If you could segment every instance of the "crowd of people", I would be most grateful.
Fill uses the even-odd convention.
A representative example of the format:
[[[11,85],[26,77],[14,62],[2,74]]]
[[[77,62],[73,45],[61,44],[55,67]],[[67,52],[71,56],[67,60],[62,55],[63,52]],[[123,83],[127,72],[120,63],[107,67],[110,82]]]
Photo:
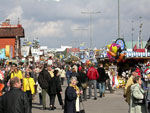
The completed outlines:
[[[2,65],[0,68],[0,102],[1,106],[0,109],[2,113],[8,113],[11,111],[15,112],[13,113],[18,113],[23,110],[27,110],[20,113],[31,113],[32,111],[32,102],[36,96],[34,95],[38,95],[39,99],[39,104],[43,106],[42,110],[50,109],[49,110],[56,110],[55,101],[56,95],[58,98],[59,104],[60,104],[65,113],[72,113],[79,112],[80,110],[80,102],[92,98],[92,91],[94,87],[94,98],[92,99],[96,100],[97,98],[97,88],[99,88],[99,97],[101,98],[105,96],[105,82],[107,79],[103,65],[104,64],[100,64],[98,68],[95,68],[93,63],[87,66],[86,65],[70,64],[48,65],[47,63],[41,64],[32,63],[31,65],[17,64],[14,63],[10,65]],[[63,86],[66,79],[68,88],[67,86],[65,93],[65,97],[62,97],[62,84]],[[46,103],[46,95],[50,96],[49,97],[49,105],[47,108]],[[87,88],[89,91],[89,97],[87,93],[87,92]],[[18,96],[14,96],[15,91],[16,92]],[[65,98],[64,100],[63,102],[63,98]],[[71,108],[68,106],[72,106]],[[10,105],[13,104],[13,106]],[[17,110],[20,109],[20,111]],[[9,109],[10,111],[7,110]]]
[[[62,63],[54,64],[42,63],[44,64],[36,63],[29,64],[31,65],[20,64],[2,65],[0,68],[0,113],[10,113],[10,111],[13,113],[32,113],[32,102],[35,98],[37,94],[39,98],[39,104],[42,105],[41,110],[45,110],[47,109],[52,110],[56,110],[55,101],[56,96],[61,107],[64,111],[64,113],[79,113],[81,109],[80,110],[80,105],[82,101],[86,101],[89,99],[97,100],[97,98],[101,98],[105,97],[105,89],[109,89],[110,93],[113,93],[113,89],[116,88],[115,83],[115,76],[117,73],[116,66],[112,65],[109,70],[104,67],[103,63],[99,63],[97,67],[92,63],[88,65],[82,64],[83,65],[72,63],[74,64],[68,64]],[[146,113],[146,108],[143,100],[145,99],[144,92],[145,92],[141,86],[144,86],[144,80],[141,81],[142,76],[139,72],[139,68],[135,67],[130,70],[131,73],[127,80],[124,92],[124,97],[126,98],[126,102],[129,104],[129,113]],[[49,97],[49,104],[47,108],[46,101],[46,95],[50,96]],[[65,94],[63,95],[62,85],[67,86],[65,89]],[[139,105],[138,100],[140,100],[140,104]],[[99,91],[97,94],[97,89]]]
[[[131,69],[131,74],[128,78],[124,89],[124,93],[125,101],[128,103],[129,107],[129,113],[149,113],[150,111],[150,103],[149,99],[148,99],[150,95],[149,91],[150,91],[149,83],[144,78],[142,70],[137,66],[136,66],[132,68]]]

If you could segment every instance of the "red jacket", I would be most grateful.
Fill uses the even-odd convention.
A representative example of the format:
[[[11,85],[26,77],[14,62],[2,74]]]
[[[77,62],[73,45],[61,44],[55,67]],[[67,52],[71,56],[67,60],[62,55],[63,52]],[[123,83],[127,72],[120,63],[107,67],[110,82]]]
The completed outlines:
[[[2,91],[4,87],[4,84],[0,83],[0,96],[2,96]]]
[[[87,75],[90,81],[91,80],[97,80],[99,77],[98,71],[93,67],[92,67],[88,69]]]

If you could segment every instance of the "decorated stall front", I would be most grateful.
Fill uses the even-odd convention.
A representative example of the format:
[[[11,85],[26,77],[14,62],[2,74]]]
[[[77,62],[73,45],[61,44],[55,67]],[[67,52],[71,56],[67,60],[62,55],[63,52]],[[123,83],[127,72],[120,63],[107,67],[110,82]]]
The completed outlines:
[[[126,81],[125,81],[128,77],[130,72],[128,71],[132,68],[130,67],[135,67],[135,66],[140,69],[140,72],[142,72],[143,77],[149,79],[150,71],[150,66],[146,66],[149,65],[150,65],[150,52],[149,50],[145,48],[141,49],[141,48],[126,49],[126,45],[124,40],[119,38],[114,43],[107,45],[107,49],[100,51],[99,55],[97,56],[96,57],[99,62],[104,62],[102,63],[107,64],[116,63],[117,67],[118,77],[118,82],[117,80],[118,87],[123,87]],[[146,69],[148,70],[146,74]]]

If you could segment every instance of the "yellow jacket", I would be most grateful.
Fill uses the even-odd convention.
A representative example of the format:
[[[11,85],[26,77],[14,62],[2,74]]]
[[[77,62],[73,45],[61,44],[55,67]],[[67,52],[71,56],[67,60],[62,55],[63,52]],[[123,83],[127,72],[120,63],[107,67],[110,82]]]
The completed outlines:
[[[31,78],[23,78],[23,90],[25,93],[28,89],[27,90],[29,84],[29,90],[31,90],[31,94],[34,94],[35,93],[35,89],[34,85],[35,85],[34,79],[30,77]]]
[[[124,92],[124,96],[126,97],[126,101],[130,106],[130,102],[131,90],[130,91],[131,85],[135,84],[133,82],[133,76],[131,76],[128,80],[126,84]]]
[[[18,79],[23,79],[23,75],[20,69],[17,73],[13,72],[11,74],[11,78],[16,77],[20,78]]]

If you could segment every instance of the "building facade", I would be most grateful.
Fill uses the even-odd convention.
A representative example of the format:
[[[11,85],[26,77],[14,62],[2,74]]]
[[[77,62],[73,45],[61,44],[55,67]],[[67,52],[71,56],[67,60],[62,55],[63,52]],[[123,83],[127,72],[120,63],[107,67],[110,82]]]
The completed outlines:
[[[11,26],[10,21],[8,18],[6,21],[1,24],[0,29],[0,49],[5,48],[5,50],[7,45],[8,46],[10,47],[8,48],[7,49],[10,49],[5,51],[9,51],[9,55],[10,53],[12,58],[17,57],[21,57],[21,43],[20,38],[23,38],[25,36],[24,31],[24,29],[21,24],[18,23],[17,25],[12,25]]]

